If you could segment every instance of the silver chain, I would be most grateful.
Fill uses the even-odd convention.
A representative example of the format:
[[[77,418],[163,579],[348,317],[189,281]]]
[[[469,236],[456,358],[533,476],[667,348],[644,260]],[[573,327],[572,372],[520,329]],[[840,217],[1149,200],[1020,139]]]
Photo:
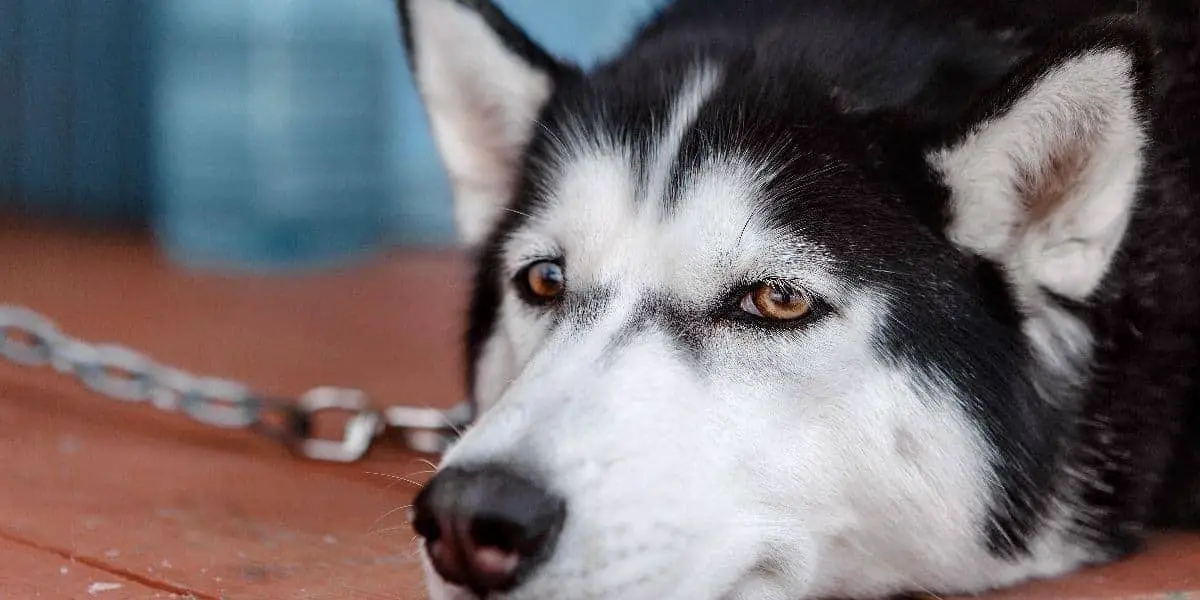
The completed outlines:
[[[315,460],[350,463],[363,457],[378,438],[389,433],[399,433],[406,447],[420,452],[440,453],[472,420],[472,406],[465,401],[448,411],[412,406],[395,406],[380,410],[372,407],[365,393],[359,390],[331,387],[314,388],[294,400],[258,395],[244,384],[231,380],[198,376],[160,364],[133,350],[112,344],[89,344],[64,334],[47,318],[24,307],[0,305],[0,356],[17,365],[33,367],[51,366],[60,373],[74,376],[90,390],[122,402],[150,403],[161,410],[181,413],[196,421],[220,428],[249,428],[279,440],[301,456]],[[346,419],[340,439],[314,438],[318,418],[340,412]]]

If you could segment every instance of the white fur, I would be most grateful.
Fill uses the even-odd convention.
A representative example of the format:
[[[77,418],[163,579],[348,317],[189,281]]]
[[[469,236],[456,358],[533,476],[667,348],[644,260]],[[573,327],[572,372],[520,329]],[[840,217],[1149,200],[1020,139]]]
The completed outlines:
[[[513,192],[518,161],[535,129],[537,115],[553,90],[550,76],[532,67],[508,49],[477,13],[453,0],[410,0],[410,28],[414,47],[415,73],[437,146],[450,178],[454,196],[456,224],[462,241],[469,245],[479,244],[493,227]]]
[[[671,170],[685,135],[692,129],[702,107],[721,81],[720,70],[711,65],[705,65],[695,71],[675,100],[671,113],[666,124],[666,130],[649,174],[649,183],[646,200],[649,207],[655,208],[662,206],[661,199],[664,195]]]

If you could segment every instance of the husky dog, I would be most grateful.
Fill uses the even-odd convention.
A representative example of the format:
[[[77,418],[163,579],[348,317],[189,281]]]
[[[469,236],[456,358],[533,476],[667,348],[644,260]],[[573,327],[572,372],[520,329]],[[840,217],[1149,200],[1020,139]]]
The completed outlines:
[[[478,260],[467,338],[470,388],[480,418],[453,446],[413,507],[433,600],[783,600],[983,591],[1117,559],[1137,550],[1150,528],[1200,524],[1200,168],[1200,51],[1196,3],[1018,0],[997,5],[957,0],[677,0],[649,19],[619,55],[587,71],[553,57],[487,0],[400,0],[405,43],[440,154],[452,181],[457,227]]]

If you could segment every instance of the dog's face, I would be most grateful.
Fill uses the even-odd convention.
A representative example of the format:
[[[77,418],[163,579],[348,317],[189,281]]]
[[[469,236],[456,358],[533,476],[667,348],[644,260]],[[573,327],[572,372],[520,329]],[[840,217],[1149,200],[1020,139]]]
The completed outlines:
[[[1056,526],[1062,508],[1050,502],[1058,413],[1090,352],[1088,331],[1061,300],[1083,301],[1098,286],[1123,233],[1141,166],[1137,54],[1110,36],[1085,37],[1060,60],[1034,59],[989,103],[943,134],[926,135],[842,111],[816,87],[770,82],[769,65],[720,53],[616,64],[586,76],[549,58],[488,4],[450,0],[410,0],[403,7],[411,57],[455,190],[460,230],[480,255],[469,333],[472,389],[482,416],[444,458],[443,471],[417,501],[418,530],[426,537],[434,599],[486,595],[523,600],[582,598],[734,600],[973,590],[1070,568],[1089,557]]]

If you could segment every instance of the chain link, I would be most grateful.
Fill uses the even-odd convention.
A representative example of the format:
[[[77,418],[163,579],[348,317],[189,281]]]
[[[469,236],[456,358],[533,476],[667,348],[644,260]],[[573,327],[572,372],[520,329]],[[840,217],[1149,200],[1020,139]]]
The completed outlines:
[[[379,436],[390,429],[399,431],[406,446],[419,452],[440,453],[471,422],[473,410],[466,401],[447,412],[421,407],[399,406],[380,411],[373,408],[363,391],[325,386],[309,391],[295,401],[261,396],[237,381],[196,376],[158,363],[138,352],[112,344],[92,345],[65,335],[49,319],[24,307],[0,305],[0,356],[15,364],[32,367],[50,366],[60,373],[74,376],[89,389],[120,402],[150,403],[161,410],[182,413],[196,421],[220,428],[249,428],[278,439],[303,457],[321,461],[352,462],[364,457]],[[340,440],[315,438],[316,419],[340,412],[345,419]]]

